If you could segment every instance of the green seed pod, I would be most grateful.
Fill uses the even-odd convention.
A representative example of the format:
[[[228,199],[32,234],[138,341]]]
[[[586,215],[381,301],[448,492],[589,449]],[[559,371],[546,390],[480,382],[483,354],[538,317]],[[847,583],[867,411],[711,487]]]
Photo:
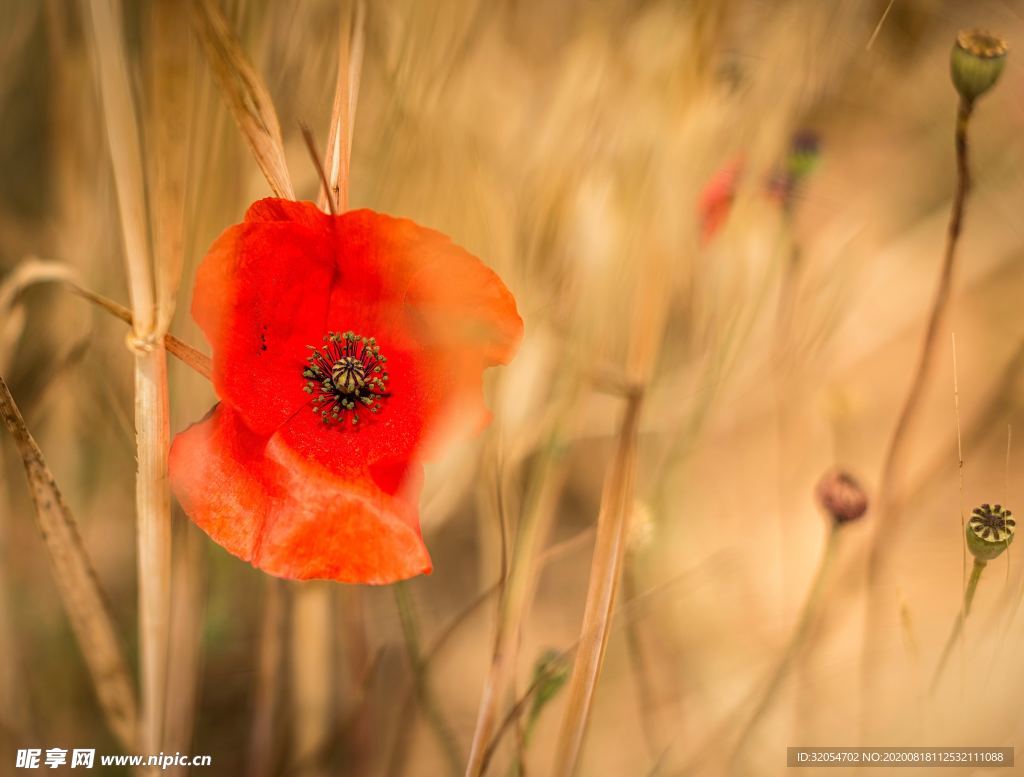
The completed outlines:
[[[982,562],[988,562],[999,556],[1008,546],[1012,540],[1015,532],[1015,522],[1010,511],[997,504],[993,506],[984,504],[974,510],[967,523],[966,532],[967,545],[974,557]]]
[[[1005,41],[997,36],[980,30],[963,30],[958,35],[951,54],[951,73],[953,82],[962,99],[969,104],[986,92],[996,83],[1005,65],[1008,47]]]

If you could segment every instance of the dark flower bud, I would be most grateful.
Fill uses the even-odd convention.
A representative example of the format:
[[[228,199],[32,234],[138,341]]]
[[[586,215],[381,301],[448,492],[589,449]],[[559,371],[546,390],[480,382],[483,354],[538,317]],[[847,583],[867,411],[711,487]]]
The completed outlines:
[[[985,562],[991,561],[1002,553],[1012,541],[1015,531],[1015,522],[1010,511],[998,504],[994,505],[984,504],[974,510],[966,525],[966,536],[968,548],[978,561]]]
[[[1008,47],[1005,41],[997,36],[980,30],[964,30],[959,33],[951,55],[951,73],[953,82],[962,99],[967,103],[971,103],[977,98],[989,90],[997,81],[1005,65]]]
[[[835,469],[826,473],[819,482],[816,488],[817,498],[824,511],[838,524],[854,521],[864,515],[868,506],[868,499],[866,493],[858,481],[845,471]]]

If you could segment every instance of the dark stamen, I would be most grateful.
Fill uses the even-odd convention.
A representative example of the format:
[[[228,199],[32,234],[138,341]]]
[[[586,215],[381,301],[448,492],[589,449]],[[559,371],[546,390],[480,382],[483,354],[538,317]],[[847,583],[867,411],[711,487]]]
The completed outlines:
[[[359,423],[358,409],[365,409],[374,415],[383,408],[379,400],[391,396],[387,389],[388,373],[384,371],[385,356],[381,354],[375,338],[366,338],[350,331],[343,333],[329,332],[323,337],[324,344],[319,348],[307,346],[312,352],[301,375],[307,380],[303,390],[312,395],[312,411],[321,417],[324,424],[343,421],[350,413],[352,426]]]

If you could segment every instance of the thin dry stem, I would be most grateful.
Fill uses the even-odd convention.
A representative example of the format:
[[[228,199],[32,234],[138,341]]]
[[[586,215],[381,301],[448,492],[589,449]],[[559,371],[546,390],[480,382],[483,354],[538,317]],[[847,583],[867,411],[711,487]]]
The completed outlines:
[[[152,335],[155,323],[155,301],[151,264],[140,132],[131,92],[129,72],[121,30],[120,5],[110,0],[98,0],[87,5],[90,10],[105,122],[118,202],[136,336],[142,338]]]
[[[894,534],[900,529],[904,493],[900,479],[904,475],[909,441],[920,410],[921,400],[932,373],[937,341],[949,308],[958,246],[970,184],[967,132],[973,108],[973,103],[962,100],[958,105],[954,137],[956,164],[956,182],[939,282],[929,314],[916,370],[903,403],[887,449],[879,484],[879,512],[868,558],[868,603],[861,674],[865,700],[878,696],[874,691],[875,677],[872,656],[876,654],[878,641],[889,631],[885,626],[887,605],[886,588],[882,580]],[[862,726],[866,732],[871,723],[868,719],[868,705],[864,704]]]
[[[131,326],[134,324],[131,311],[118,303],[94,292],[84,287],[73,269],[61,263],[29,257],[8,275],[0,289],[0,312],[9,312],[17,296],[27,287],[39,283],[63,283],[74,293],[95,304]],[[209,380],[213,377],[210,358],[173,335],[168,334],[163,337],[164,346],[168,352]],[[6,351],[0,349],[0,366],[4,363]]]
[[[886,557],[884,551],[894,530],[894,524],[898,522],[901,501],[900,485],[897,481],[905,466],[906,450],[911,430],[919,412],[921,397],[931,375],[937,339],[948,310],[955,267],[956,251],[962,229],[963,217],[970,184],[968,159],[967,130],[972,108],[971,104],[962,102],[958,109],[955,136],[957,179],[940,276],[934,299],[930,310],[917,367],[898,417],[886,455],[879,487],[881,514],[886,520],[878,522],[873,542],[870,569],[873,578]]]
[[[283,692],[283,677],[286,624],[286,594],[283,581],[268,576],[264,584],[264,599],[259,647],[258,672],[254,695],[247,772],[248,777],[267,777],[273,773],[274,761],[275,726],[279,715]]]
[[[144,719],[143,743],[151,752],[163,750],[163,743],[171,601],[171,527],[170,494],[167,475],[170,438],[166,354],[162,341],[148,350],[136,352],[135,387],[135,416],[137,451],[136,501],[138,516],[137,536]]]
[[[323,165],[319,157],[316,149],[315,140],[310,127],[304,123],[300,123],[301,132],[308,151],[316,169],[321,185],[323,191],[329,190],[329,185]],[[336,207],[334,198],[328,197],[326,201],[327,212],[333,216],[337,215]]]
[[[251,149],[261,170],[275,195],[282,198],[291,199],[295,197],[287,167],[280,127],[276,112],[265,85],[246,57],[238,41],[214,0],[192,0],[193,19],[207,59],[219,88],[239,128]]]
[[[338,67],[325,160],[325,168],[328,180],[318,196],[318,204],[321,209],[326,209],[329,202],[333,203],[332,211],[343,212],[348,209],[348,188],[353,134],[364,50],[365,24],[365,6],[363,0],[355,0],[341,12],[339,36],[339,52]]]
[[[132,302],[133,336],[128,342],[135,358],[135,415],[137,462],[136,490],[139,616],[143,711],[140,745],[144,751],[163,752],[164,719],[171,602],[171,520],[167,465],[170,440],[166,353],[157,325],[154,284],[149,238],[139,125],[132,93],[119,4],[101,0],[89,4],[98,63],[100,88],[116,188]],[[176,286],[177,267],[171,266],[164,275]],[[168,203],[168,208],[178,208],[180,203]]]
[[[39,283],[65,282],[74,282],[75,272],[64,264],[33,259],[28,259],[15,267],[5,278],[0,287],[0,373],[5,372],[24,328],[24,316],[15,307],[17,299],[24,290]]]
[[[806,648],[812,624],[819,613],[821,602],[824,596],[827,576],[831,570],[838,547],[840,524],[833,521],[817,571],[793,632],[782,655],[764,687],[756,697],[752,710],[737,737],[731,757],[734,763],[755,733],[759,724],[777,698],[778,694],[802,651]]]
[[[164,740],[169,752],[187,752],[191,749],[202,660],[201,646],[205,609],[202,566],[203,536],[185,521],[175,523],[174,540],[177,551],[174,556],[170,641],[168,655],[168,689]],[[183,766],[173,766],[166,773],[184,775],[189,770]]]
[[[157,320],[155,335],[161,335],[167,332],[174,314],[176,297],[184,260],[184,222],[188,160],[188,147],[190,116],[191,52],[188,21],[181,9],[179,0],[156,0],[152,6],[150,36],[153,65],[153,84],[149,120],[156,152],[151,156],[154,169],[153,206],[154,255],[156,275]]]
[[[329,586],[322,582],[296,583],[292,589],[293,597],[290,662],[293,694],[291,716],[293,773],[307,777],[313,777],[324,774],[322,755],[330,740],[333,705],[332,685],[330,681],[332,613]]]
[[[155,150],[152,156],[154,182],[152,194],[157,316],[154,338],[164,337],[172,321],[184,260],[184,232],[189,131],[191,120],[191,41],[187,15],[182,12],[179,0],[156,0],[151,8],[150,33],[152,60],[152,94],[148,119]],[[200,663],[198,635],[202,611],[201,593],[198,589],[199,557],[198,539],[185,531],[178,531],[180,551],[174,563],[174,587],[169,594],[166,669],[167,687],[175,692],[165,694],[162,740],[170,751],[188,751],[194,723]],[[167,554],[169,565],[173,539],[166,536],[167,550],[157,547],[154,552]],[[166,410],[166,374],[157,389],[164,392],[164,406]],[[175,766],[172,773],[185,774],[185,767]],[[166,461],[157,461],[157,466],[166,466]],[[166,370],[166,359],[160,360]]]
[[[636,474],[637,436],[643,395],[637,391],[628,398],[618,437],[618,446],[607,477],[598,518],[597,537],[592,562],[590,580],[581,630],[581,641],[568,691],[568,702],[561,726],[553,773],[570,777],[578,772],[587,726],[611,628],[615,601],[620,581]]]
[[[488,745],[498,724],[499,710],[516,669],[520,630],[531,604],[535,588],[540,549],[546,539],[564,477],[560,429],[555,429],[549,438],[530,481],[533,485],[527,497],[524,515],[518,528],[508,578],[502,587],[491,662],[482,692],[476,723],[465,773],[466,777],[477,777],[482,774]],[[567,409],[559,422],[565,424]]]
[[[0,376],[0,414],[21,455],[35,506],[36,521],[50,557],[56,584],[73,630],[88,668],[108,727],[123,748],[134,752],[136,745],[137,713],[131,677],[114,624],[78,531],[76,522],[38,446],[26,426],[5,381]]]
[[[209,357],[199,351],[173,335],[168,334],[163,337],[163,344],[167,352],[174,356],[207,379],[212,381],[212,365]],[[67,281],[67,285],[73,292],[97,305],[131,326],[133,320],[131,312],[126,308],[111,300],[82,287],[71,281]]]
[[[655,680],[652,676],[647,649],[641,627],[642,621],[638,617],[626,623],[626,635],[629,652],[630,665],[634,679],[637,695],[638,712],[643,723],[642,730],[649,756],[654,760],[664,748],[664,743],[670,739],[667,735],[667,725],[659,713],[656,698]],[[623,589],[627,601],[635,598],[637,593],[635,576],[631,562],[632,558],[628,558],[623,573]]]
[[[520,721],[528,703],[532,700],[535,694],[548,678],[538,675],[511,707],[496,731],[493,740],[489,743],[484,756],[484,769],[486,770],[498,748],[502,738],[512,725]],[[570,654],[576,649],[577,645],[573,645],[565,651],[559,654],[555,661],[567,660]],[[517,761],[518,770],[517,775],[522,776],[524,767],[521,751]]]
[[[460,773],[462,760],[455,737],[445,718],[439,701],[433,689],[427,664],[422,651],[414,601],[406,583],[402,581],[393,586],[397,608],[399,613],[407,655],[414,678],[415,693],[419,706],[442,750],[454,777]]]

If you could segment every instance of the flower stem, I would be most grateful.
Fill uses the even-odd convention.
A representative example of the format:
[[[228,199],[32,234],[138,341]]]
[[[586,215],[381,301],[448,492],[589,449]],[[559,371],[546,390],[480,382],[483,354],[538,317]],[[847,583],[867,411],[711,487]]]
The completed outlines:
[[[964,592],[963,601],[963,606],[954,621],[945,645],[934,673],[929,690],[930,695],[934,693],[943,675],[944,669],[954,645],[961,634],[964,623],[969,614],[980,577],[987,563],[979,559],[975,559],[971,575]]]
[[[764,715],[770,708],[806,642],[818,611],[820,602],[824,593],[827,574],[834,561],[838,545],[839,529],[840,523],[832,521],[824,550],[812,583],[795,628],[783,654],[772,673],[738,738],[730,760],[735,761],[750,739]]]
[[[956,163],[957,178],[939,283],[929,316],[916,371],[900,412],[887,452],[880,482],[880,494],[883,517],[893,518],[889,514],[898,511],[899,495],[895,480],[901,468],[910,430],[919,409],[921,396],[930,375],[941,323],[948,309],[957,248],[961,232],[966,202],[970,187],[967,133],[974,103],[961,100],[958,107],[955,135]],[[892,520],[878,522],[872,550],[870,573],[874,577],[881,563],[886,544],[882,539],[891,536]]]
[[[929,316],[916,370],[889,443],[879,483],[879,514],[869,554],[867,576],[868,599],[861,672],[863,699],[876,698],[875,674],[870,658],[880,653],[875,644],[889,631],[885,628],[886,596],[885,586],[880,584],[893,534],[897,529],[902,497],[897,479],[903,468],[909,436],[920,406],[920,401],[930,375],[941,325],[948,310],[956,256],[970,184],[968,145],[968,128],[973,109],[973,101],[961,99],[958,105],[954,138],[956,162],[956,182],[939,282]],[[862,706],[862,729],[867,735],[869,724],[869,707],[865,702]]]
[[[462,773],[462,757],[452,732],[445,719],[430,685],[426,662],[422,653],[414,604],[406,582],[397,582],[393,587],[407,652],[414,675],[417,700],[446,757],[452,774],[456,776]]]
[[[597,520],[597,532],[580,635],[580,643],[567,692],[568,700],[563,716],[552,773],[572,777],[578,773],[595,694],[600,677],[615,611],[615,604],[623,566],[629,521],[635,490],[639,428],[644,395],[642,388],[637,388],[628,395],[618,434],[617,447],[606,477]]]

